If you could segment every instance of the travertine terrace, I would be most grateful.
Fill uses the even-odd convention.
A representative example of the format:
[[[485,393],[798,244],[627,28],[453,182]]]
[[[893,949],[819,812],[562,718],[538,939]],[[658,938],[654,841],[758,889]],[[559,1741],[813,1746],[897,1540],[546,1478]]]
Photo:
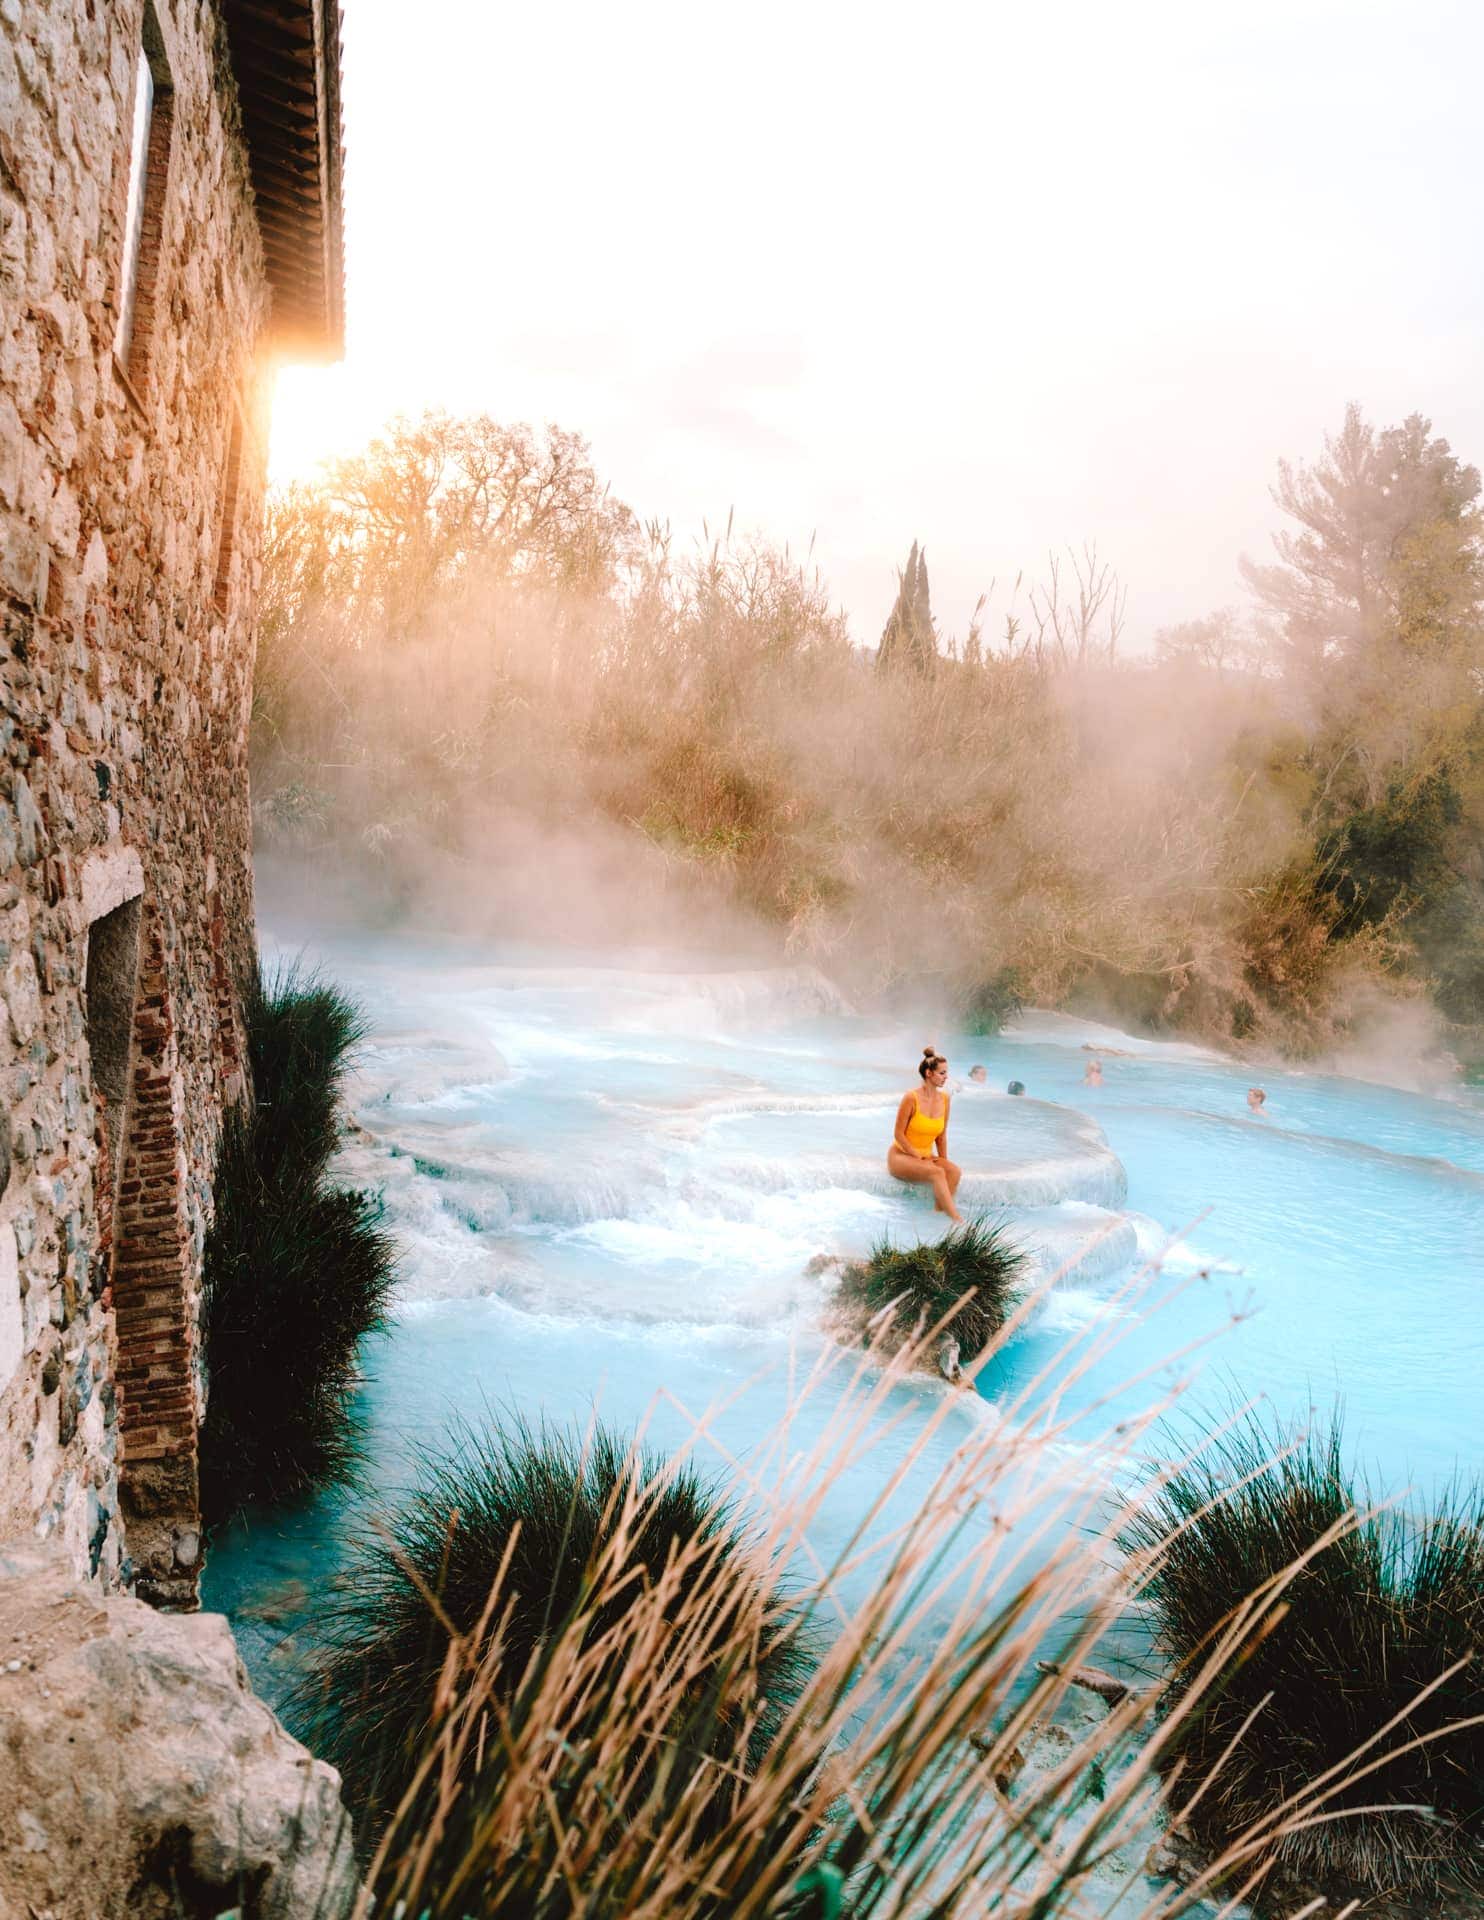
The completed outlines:
[[[165,1604],[194,1605],[201,1554],[195,1447],[207,1389],[198,1349],[201,1259],[222,1110],[245,1096],[238,986],[253,949],[247,744],[268,384],[277,357],[334,356],[341,340],[339,22],[336,0],[4,0],[0,7],[0,1087],[0,1533],[61,1534],[76,1570]]]

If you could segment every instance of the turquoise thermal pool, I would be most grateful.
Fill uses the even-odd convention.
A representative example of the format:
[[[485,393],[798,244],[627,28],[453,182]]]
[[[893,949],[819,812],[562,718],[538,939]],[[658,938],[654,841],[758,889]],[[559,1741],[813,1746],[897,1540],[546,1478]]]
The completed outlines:
[[[382,1189],[405,1259],[394,1328],[367,1346],[362,1402],[375,1490],[406,1479],[410,1448],[499,1408],[646,1428],[657,1442],[684,1442],[710,1408],[707,1445],[741,1458],[767,1442],[824,1345],[831,1275],[807,1270],[814,1255],[863,1253],[876,1238],[933,1235],[939,1226],[922,1194],[907,1195],[883,1171],[893,1112],[928,1032],[859,1015],[810,967],[731,973],[566,965],[406,942],[324,948],[311,957],[364,1001],[374,1025],[352,1091],[359,1130],[343,1156],[346,1178]],[[1475,1094],[1442,1100],[1343,1079],[1265,1069],[1268,1113],[1254,1118],[1244,1102],[1252,1070],[1194,1047],[1135,1040],[1066,1016],[1030,1014],[993,1041],[936,1032],[959,1084],[950,1131],[967,1207],[1003,1208],[1049,1286],[1025,1325],[941,1424],[938,1452],[1037,1379],[1071,1337],[1082,1337],[1087,1367],[1064,1391],[1063,1413],[1098,1408],[1086,1444],[1122,1414],[1135,1418],[1184,1381],[1192,1410],[1261,1395],[1286,1416],[1344,1401],[1349,1446],[1380,1488],[1426,1492],[1484,1456],[1480,1297],[1484,1274],[1484,1113]],[[205,1603],[230,1613],[255,1680],[273,1697],[318,1584],[334,1571],[348,1500],[330,1495],[214,1542]],[[841,1475],[820,1512],[816,1548],[843,1542],[914,1427],[951,1390],[927,1379],[892,1393],[893,1432]],[[837,1388],[832,1377],[791,1413],[794,1445],[823,1432]],[[1105,1066],[1100,1089],[1081,1084],[1091,1043]],[[974,1060],[988,1067],[987,1090],[964,1084]]]

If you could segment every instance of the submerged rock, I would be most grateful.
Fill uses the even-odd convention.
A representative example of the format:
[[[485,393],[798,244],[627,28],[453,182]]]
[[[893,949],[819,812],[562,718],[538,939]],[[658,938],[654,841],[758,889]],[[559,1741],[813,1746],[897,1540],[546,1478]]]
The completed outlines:
[[[250,1688],[226,1620],[213,1614],[164,1615],[127,1596],[104,1596],[76,1580],[58,1546],[28,1542],[0,1545],[0,1920],[45,1913],[55,1920],[208,1920],[235,1910],[246,1920],[344,1920],[357,1891],[350,1832],[336,1773],[289,1736]]]

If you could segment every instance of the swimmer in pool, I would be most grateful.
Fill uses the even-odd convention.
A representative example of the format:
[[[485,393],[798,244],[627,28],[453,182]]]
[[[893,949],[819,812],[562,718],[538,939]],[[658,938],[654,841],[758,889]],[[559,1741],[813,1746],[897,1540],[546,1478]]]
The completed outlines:
[[[1250,1087],[1247,1093],[1247,1105],[1254,1114],[1262,1114],[1265,1110],[1266,1091],[1259,1087]]]
[[[947,1130],[952,1098],[945,1090],[948,1073],[948,1060],[930,1046],[925,1048],[919,1071],[922,1088],[908,1090],[900,1102],[887,1164],[893,1176],[905,1182],[932,1185],[935,1208],[955,1221],[963,1220],[954,1200],[961,1178],[961,1169],[947,1158]]]
[[[969,1071],[969,1080],[981,1085],[987,1083],[987,1069],[981,1064],[975,1064]]]
[[[1103,1085],[1103,1071],[1100,1060],[1094,1057],[1087,1064],[1083,1078],[1083,1084],[1087,1086],[1096,1087]]]
[[[1007,1094],[1014,1097],[1025,1096],[1025,1084],[1017,1079],[1009,1082],[1007,1088]]]

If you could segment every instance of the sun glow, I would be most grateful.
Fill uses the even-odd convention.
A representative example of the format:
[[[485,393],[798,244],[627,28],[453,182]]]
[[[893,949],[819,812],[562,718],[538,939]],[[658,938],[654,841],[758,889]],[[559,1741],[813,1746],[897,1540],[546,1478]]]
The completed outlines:
[[[385,386],[362,379],[348,363],[324,367],[285,366],[278,373],[274,393],[269,446],[269,480],[275,486],[313,478],[324,462],[356,448],[381,423],[387,410]]]

